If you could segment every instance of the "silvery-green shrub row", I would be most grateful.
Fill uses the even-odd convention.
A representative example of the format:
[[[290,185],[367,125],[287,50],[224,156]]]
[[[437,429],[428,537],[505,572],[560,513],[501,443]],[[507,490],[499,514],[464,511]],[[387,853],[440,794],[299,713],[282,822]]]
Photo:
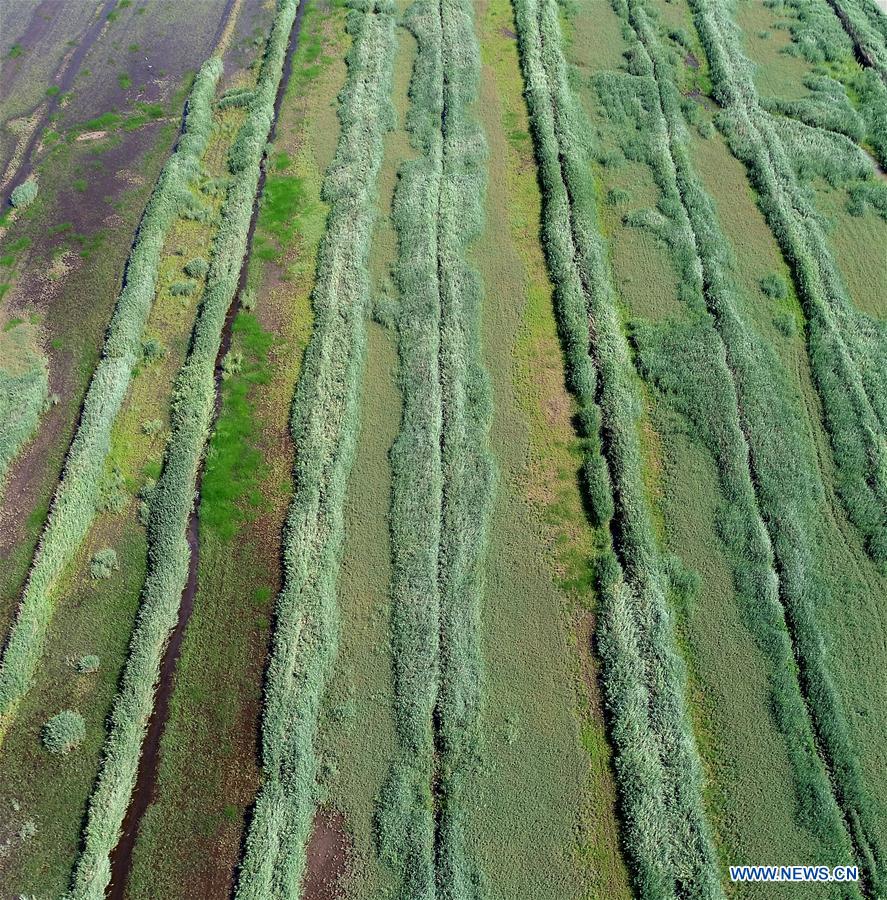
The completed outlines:
[[[819,223],[802,194],[768,114],[762,111],[738,39],[722,5],[708,0],[690,0],[695,22],[710,63],[714,90],[724,108],[722,126],[735,153],[746,163],[767,219],[794,273],[796,286],[807,317],[809,353],[832,444],[840,493],[851,517],[865,535],[872,555],[883,563],[887,557],[887,467],[884,432],[887,419],[883,335],[852,308]],[[783,583],[796,590],[795,605],[786,608],[794,620],[793,631],[802,680],[822,753],[829,766],[837,801],[844,813],[860,861],[875,887],[884,883],[884,862],[870,805],[846,719],[826,666],[826,652],[812,614],[822,582],[807,576],[814,571],[808,539],[796,533],[806,526],[801,516],[780,523],[786,534],[775,548],[782,544]],[[780,487],[767,493],[785,517],[799,484],[792,482],[790,460]],[[763,394],[760,402],[766,405],[768,394]]]
[[[804,80],[814,93],[810,96],[790,101],[772,101],[777,109],[824,128],[837,126],[836,130],[849,135],[859,142],[865,137],[882,165],[887,165],[887,64],[885,60],[882,33],[868,26],[876,22],[870,15],[881,16],[867,0],[783,0],[793,19],[788,26],[793,41],[782,50],[801,57],[817,66],[813,76]],[[850,99],[844,94],[844,86],[832,78],[832,73],[844,83],[853,97],[854,115],[848,115],[846,111],[838,112],[832,98],[828,98],[818,89],[830,82],[838,85],[844,100]],[[852,64],[855,50],[864,65],[860,73]],[[865,134],[858,137],[858,123],[865,123]]]
[[[376,210],[377,180],[383,153],[383,138],[392,125],[391,72],[395,48],[393,7],[389,0],[351,0],[347,23],[352,42],[346,58],[348,75],[339,99],[340,133],[336,153],[323,184],[323,197],[330,205],[325,234],[319,250],[313,296],[314,324],[294,400],[290,427],[296,449],[293,501],[287,516],[283,545],[284,585],[277,599],[272,651],[266,675],[262,730],[263,782],[254,809],[236,889],[237,900],[266,900],[298,897],[316,803],[317,756],[315,744],[319,709],[338,645],[339,615],[336,589],[343,538],[343,504],[358,429],[359,401],[369,310],[368,257]]]
[[[572,387],[580,408],[590,504],[599,523],[607,526],[613,542],[599,557],[600,609],[598,635],[606,703],[621,802],[623,839],[638,894],[645,898],[719,898],[723,895],[703,801],[701,767],[686,707],[683,664],[677,652],[667,600],[668,581],[658,549],[644,487],[638,428],[642,405],[626,339],[623,334],[605,248],[598,229],[595,191],[586,148],[590,139],[569,84],[555,0],[514,0],[520,54],[543,195],[543,242],[556,293],[556,307]]]
[[[845,29],[865,67],[855,86],[859,107],[868,126],[868,137],[882,166],[887,166],[887,16],[869,0],[828,0]]]
[[[407,125],[418,156],[401,167],[392,211],[399,245],[395,275],[400,299],[397,317],[399,380],[403,402],[400,431],[392,452],[392,640],[399,747],[381,797],[377,824],[381,854],[396,874],[398,897],[461,900],[482,896],[481,879],[469,849],[465,821],[467,783],[480,755],[480,709],[483,690],[480,636],[481,575],[493,466],[486,442],[491,403],[479,345],[480,281],[465,259],[466,249],[482,228],[486,149],[484,139],[469,110],[477,91],[480,65],[471,4],[465,0],[417,0],[408,9],[404,22],[418,40]]]
[[[882,328],[854,307],[828,244],[825,231],[806,192],[799,183],[774,119],[761,108],[749,68],[733,30],[725,24],[723,5],[700,0],[692,4],[697,26],[710,62],[715,95],[723,108],[718,121],[734,153],[746,164],[762,209],[792,271],[806,318],[809,354],[816,386],[821,399],[835,462],[838,492],[850,518],[863,535],[869,554],[881,565],[887,564],[887,442],[883,439],[887,420],[887,342]]]
[[[639,328],[636,335],[641,361],[649,376],[675,399],[716,457],[725,504],[720,511],[720,533],[729,551],[737,592],[745,604],[746,618],[770,663],[769,680],[774,713],[792,761],[801,821],[817,835],[833,864],[849,862],[854,854],[845,822],[866,822],[867,839],[858,861],[875,884],[872,810],[849,735],[847,721],[831,676],[816,608],[827,588],[818,559],[822,488],[818,481],[815,454],[796,408],[802,404],[774,353],[745,322],[736,301],[739,291],[733,274],[730,249],[691,156],[673,72],[642,0],[616,0],[614,5],[636,35],[635,55],[654,90],[648,121],[648,161],[664,200],[659,206],[672,212],[670,237],[682,287],[681,296],[692,314],[689,323]]]
[[[274,103],[297,7],[296,0],[279,0],[254,95],[241,131],[251,138],[233,142],[229,152],[229,168],[236,172],[221,207],[219,228],[213,243],[210,266],[187,357],[173,388],[170,430],[162,473],[150,496],[148,524],[148,565],[141,601],[104,748],[99,774],[90,799],[80,856],[73,877],[70,899],[95,900],[104,896],[110,877],[110,855],[117,842],[136,779],[143,740],[152,710],[164,650],[177,620],[191,558],[185,532],[195,500],[195,489],[202,454],[212,422],[216,395],[214,372],[227,312],[235,294],[247,245],[248,230],[259,182],[261,163],[274,115]]]
[[[183,131],[175,151],[164,166],[141,221],[125,271],[123,285],[105,339],[103,351],[84,400],[78,426],[67,455],[65,465],[0,664],[0,741],[18,702],[31,685],[54,608],[52,595],[59,577],[79,547],[95,515],[112,428],[130,384],[133,369],[141,359],[143,331],[154,300],[160,257],[167,231],[181,208],[182,200],[199,174],[199,162],[212,130],[212,101],[222,64],[214,58],[205,63],[196,77],[187,105]]]

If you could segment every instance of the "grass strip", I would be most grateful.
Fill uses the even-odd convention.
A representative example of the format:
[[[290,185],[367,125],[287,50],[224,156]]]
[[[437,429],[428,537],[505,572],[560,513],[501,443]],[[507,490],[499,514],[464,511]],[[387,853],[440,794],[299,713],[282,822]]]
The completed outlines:
[[[0,663],[0,743],[19,701],[30,688],[53,612],[52,590],[80,545],[95,516],[106,458],[109,452],[112,427],[126,395],[134,369],[142,354],[141,337],[154,300],[161,253],[167,232],[190,192],[187,187],[199,177],[199,161],[207,145],[212,125],[212,101],[221,71],[221,61],[212,58],[203,65],[195,80],[186,108],[183,131],[175,150],[163,169],[143,215],[124,273],[123,285],[106,336],[101,357],[91,380],[64,467]]]
[[[192,507],[200,462],[212,420],[216,395],[215,365],[226,315],[236,291],[267,138],[273,121],[275,100],[297,5],[296,0],[279,0],[256,89],[246,118],[229,150],[229,168],[234,175],[221,209],[221,221],[213,245],[212,258],[188,356],[175,383],[170,431],[162,474],[151,497],[148,527],[148,570],[127,660],[112,713],[99,774],[89,804],[81,852],[72,880],[70,899],[103,898],[110,879],[110,854],[115,847],[134,786],[143,739],[152,710],[161,662],[168,637],[175,625],[188,572],[190,554],[185,534]]]
[[[658,208],[671,224],[664,235],[672,246],[682,284],[682,297],[694,315],[692,323],[640,329],[636,336],[643,364],[654,381],[673,396],[694,423],[719,463],[719,476],[728,507],[722,511],[721,536],[730,551],[735,580],[757,640],[771,661],[769,680],[774,712],[792,760],[800,820],[819,837],[833,864],[846,863],[853,855],[846,824],[854,812],[839,806],[828,776],[839,777],[845,768],[819,756],[818,736],[824,720],[838,717],[838,729],[847,731],[846,717],[831,679],[815,606],[828,588],[817,562],[816,538],[820,516],[815,464],[802,424],[789,399],[793,395],[773,350],[756,337],[743,320],[734,301],[739,291],[732,273],[731,254],[710,199],[694,169],[673,69],[642,0],[616,0],[613,6],[634,32],[633,72],[627,92],[643,98],[648,160],[663,197]],[[611,81],[598,86],[602,96],[617,94]]]
[[[576,397],[584,450],[585,486],[593,521],[609,530],[610,541],[598,560],[601,607],[598,641],[623,817],[623,838],[638,893],[644,898],[699,897],[723,897],[702,799],[702,771],[684,699],[684,669],[676,649],[666,597],[668,586],[644,491],[639,426],[641,402],[604,247],[597,225],[596,197],[586,153],[590,138],[569,83],[562,47],[557,5],[553,0],[514,0],[519,48],[544,199],[542,229],[571,389]]]
[[[369,311],[368,255],[376,212],[377,179],[382,160],[384,135],[392,128],[391,71],[395,48],[393,6],[386,0],[352,0],[346,25],[353,41],[346,58],[348,73],[339,104],[341,131],[334,159],[326,176],[322,195],[330,205],[326,232],[319,251],[313,303],[315,322],[293,403],[291,430],[297,451],[294,469],[294,498],[287,517],[284,539],[284,586],[277,599],[272,651],[266,675],[262,730],[263,783],[253,811],[235,895],[239,900],[260,900],[299,896],[316,801],[318,713],[337,649],[339,621],[336,587],[343,541],[343,506],[358,428],[360,385],[366,342],[366,322]]]
[[[869,548],[883,562],[885,524],[883,491],[887,489],[884,434],[877,413],[867,401],[866,387],[878,377],[874,372],[868,380],[855,363],[874,364],[874,358],[864,356],[867,335],[861,318],[850,306],[817,220],[801,215],[807,207],[767,113],[760,109],[748,66],[721,4],[690,0],[696,25],[710,62],[714,92],[724,108],[719,121],[736,155],[745,162],[761,198],[761,206],[791,266],[808,316],[808,337],[812,367],[822,400],[836,458],[839,489],[850,514],[869,539]],[[823,583],[808,576],[812,566],[804,515],[792,515],[792,500],[801,500],[792,477],[793,461],[788,459],[767,494],[782,533],[774,542],[782,571],[783,595],[795,644],[802,683],[822,756],[830,771],[832,784],[870,890],[877,894],[885,889],[885,864],[874,821],[875,815],[862,776],[847,720],[828,671],[825,646],[812,612]],[[850,494],[854,482],[865,481],[865,495]],[[766,405],[773,388],[760,396]],[[855,346],[855,358],[843,340]],[[864,471],[875,465],[875,474]]]
[[[791,156],[780,135],[777,120],[761,107],[748,63],[723,4],[692,0],[691,6],[698,31],[710,63],[715,97],[723,108],[716,119],[733,152],[746,166],[768,223],[792,271],[806,318],[808,350],[816,386],[823,406],[835,464],[838,493],[851,521],[861,532],[870,556],[882,566],[887,565],[887,446],[883,433],[887,422],[887,342],[879,325],[854,308],[828,245],[824,228],[795,172]]]
[[[466,249],[482,230],[486,144],[469,108],[476,98],[480,67],[472,6],[465,0],[416,0],[403,21],[417,39],[418,50],[411,85],[407,128],[419,156],[401,167],[392,213],[399,243],[395,276],[400,297],[397,321],[400,386],[404,402],[400,431],[392,453],[392,633],[399,749],[381,798],[378,824],[381,853],[398,877],[399,895],[405,898],[469,898],[483,896],[482,880],[465,842],[465,793],[481,752],[482,657],[480,643],[481,565],[486,544],[493,466],[488,444],[491,396],[480,353],[479,320],[482,291],[478,275],[465,261]]]
[[[0,499],[2,497],[9,468],[14,459],[36,431],[40,418],[47,408],[49,393],[48,365],[45,358],[26,338],[20,339],[13,324],[11,335],[0,335],[0,349],[9,354],[0,370]],[[21,335],[26,334],[28,329],[20,329]]]
[[[784,51],[802,57],[814,66],[814,71],[803,80],[811,94],[791,101],[767,99],[763,104],[768,108],[799,119],[809,125],[849,136],[858,144],[867,144],[881,166],[887,166],[887,73],[884,17],[865,0],[785,0],[785,12],[794,19],[788,26],[793,41]],[[840,164],[839,160],[829,159],[830,178]],[[871,12],[880,19],[869,19]],[[801,166],[810,160],[801,158]]]

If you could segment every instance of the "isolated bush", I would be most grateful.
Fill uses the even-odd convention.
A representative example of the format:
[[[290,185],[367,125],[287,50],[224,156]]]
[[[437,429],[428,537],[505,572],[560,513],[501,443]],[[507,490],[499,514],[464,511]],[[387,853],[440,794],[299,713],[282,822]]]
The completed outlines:
[[[761,289],[765,295],[772,299],[782,300],[788,296],[788,288],[783,278],[773,272],[762,278],[760,282]]]
[[[59,755],[65,755],[80,746],[85,738],[85,723],[81,713],[71,710],[63,710],[47,721],[43,727],[41,736],[44,747],[51,753]]]
[[[100,664],[100,660],[98,656],[93,654],[88,654],[80,657],[77,663],[77,669],[82,674],[93,674],[98,671]]]
[[[129,494],[126,489],[125,479],[119,467],[114,466],[111,471],[105,474],[101,482],[100,491],[96,507],[99,511],[119,513],[124,509],[130,498]]]
[[[151,420],[147,420],[142,423],[141,428],[142,433],[148,436],[153,436],[160,432],[163,428],[164,422],[160,419],[153,419]]]
[[[182,281],[171,284],[170,289],[171,296],[188,296],[192,294],[196,288],[196,283],[193,281]]]
[[[142,357],[143,361],[146,365],[150,365],[162,359],[166,356],[166,348],[157,338],[151,337],[142,342]]]
[[[227,353],[222,361],[221,370],[221,376],[223,380],[227,380],[241,372],[243,361],[243,354],[239,349],[235,348]]]
[[[189,276],[196,279],[201,279],[206,276],[209,269],[209,265],[205,259],[198,257],[189,261],[184,267],[184,272]]]
[[[92,579],[99,580],[110,578],[113,572],[119,569],[118,557],[116,551],[112,548],[106,548],[95,553],[91,559],[90,566],[90,572]]]
[[[14,207],[21,209],[29,205],[36,197],[38,193],[38,185],[36,180],[32,177],[23,182],[15,187],[11,193],[10,197],[10,201]]]

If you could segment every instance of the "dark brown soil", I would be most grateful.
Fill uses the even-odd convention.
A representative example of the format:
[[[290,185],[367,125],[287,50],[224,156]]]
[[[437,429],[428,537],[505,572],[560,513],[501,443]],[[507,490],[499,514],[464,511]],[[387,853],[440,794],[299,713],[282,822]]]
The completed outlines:
[[[339,900],[344,897],[343,884],[352,848],[351,839],[346,830],[344,816],[337,810],[320,806],[315,815],[312,834],[307,850],[307,862],[303,885],[302,900]]]
[[[692,53],[688,53],[685,57],[684,61],[686,65],[690,68],[695,70],[700,67],[700,63],[696,55]]]
[[[53,85],[59,88],[59,92],[47,100],[42,117],[26,146],[15,178],[11,180],[0,199],[0,208],[5,208],[9,201],[9,195],[16,184],[26,178],[32,172],[34,151],[38,145],[49,116],[56,110],[62,96],[70,90],[79,71],[84,58],[100,34],[109,14],[116,7],[117,0],[106,0],[99,15],[93,18],[85,34],[81,36],[71,57],[63,60],[53,80]]]

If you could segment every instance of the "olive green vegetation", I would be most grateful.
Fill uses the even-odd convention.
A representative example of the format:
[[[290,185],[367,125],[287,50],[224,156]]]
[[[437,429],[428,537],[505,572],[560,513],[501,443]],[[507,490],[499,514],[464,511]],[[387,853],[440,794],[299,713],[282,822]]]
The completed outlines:
[[[641,398],[616,303],[606,251],[598,231],[595,190],[588,174],[587,145],[591,138],[570,86],[562,49],[557,7],[554,2],[515,2],[517,31],[537,158],[544,195],[542,237],[556,292],[555,298],[570,384],[579,404],[578,420],[585,443],[584,483],[592,521],[610,528],[612,540],[598,555],[598,582],[602,600],[598,637],[623,818],[623,838],[638,893],[645,897],[723,897],[702,798],[701,768],[685,705],[683,665],[675,644],[667,598],[670,580],[658,548],[645,489],[639,433]]]
[[[709,61],[714,92],[723,108],[718,121],[734,153],[745,162],[765,215],[791,267],[806,319],[809,356],[831,441],[838,491],[852,521],[864,534],[871,556],[883,562],[885,492],[882,435],[887,394],[882,381],[887,350],[881,333],[852,306],[820,226],[800,188],[782,142],[767,112],[761,109],[748,62],[719,4],[690,0],[694,21]],[[797,516],[781,540],[783,580],[796,585],[797,600],[790,610],[801,680],[821,751],[829,768],[836,800],[844,815],[859,863],[876,893],[886,874],[876,825],[877,817],[862,771],[841,698],[830,675],[824,641],[814,623],[813,607],[822,589],[803,537],[804,518]],[[772,502],[792,504],[804,501],[796,459],[789,458]],[[761,390],[761,402],[769,407],[771,390]]]
[[[284,585],[277,599],[273,643],[266,678],[262,726],[263,783],[254,808],[236,892],[238,898],[284,897],[298,894],[317,797],[317,765],[316,738],[319,709],[338,644],[337,579],[342,546],[344,496],[358,429],[358,410],[369,307],[367,263],[375,213],[376,182],[381,162],[384,134],[391,126],[390,92],[394,21],[390,4],[372,1],[351,4],[347,25],[353,41],[346,57],[348,76],[339,100],[340,135],[334,159],[326,175],[322,197],[330,205],[326,232],[318,253],[316,282],[312,299],[315,321],[296,391],[291,418],[291,435],[298,449],[294,470],[294,498],[287,517],[283,543]]]
[[[336,128],[331,100],[341,86],[345,66],[339,57],[319,75],[309,53],[313,37],[320,35],[332,52],[344,38],[344,11],[311,2],[303,13],[292,69],[279,114],[249,262],[247,282],[233,327],[231,349],[240,361],[239,371],[222,382],[220,413],[207,449],[206,468],[201,482],[198,589],[177,665],[169,716],[162,739],[157,778],[157,797],[141,822],[127,892],[133,898],[188,896],[190,880],[197,877],[207,893],[230,893],[249,809],[260,783],[256,749],[262,680],[274,597],[279,587],[280,531],[291,494],[292,447],[287,438],[287,416],[311,325],[309,302],[316,250],[323,232],[327,209],[320,199],[321,173],[333,154]],[[294,227],[284,236],[274,262],[256,253],[259,237],[267,234],[267,189],[277,176],[298,174],[306,190],[286,213]],[[184,790],[194,799],[185,806],[178,801]],[[287,159],[286,170],[279,169],[281,156]]]
[[[11,462],[34,433],[49,398],[49,385],[47,361],[36,345],[34,326],[20,320],[10,319],[6,323],[0,336],[0,356],[2,360],[0,371],[0,496],[2,496],[5,479]]]
[[[471,5],[457,0],[418,1],[409,7],[404,20],[418,42],[406,125],[419,156],[402,165],[391,211],[398,239],[398,258],[394,273],[400,299],[396,315],[402,414],[400,432],[391,453],[392,636],[398,749],[379,803],[380,852],[397,878],[396,897],[482,897],[486,892],[465,832],[470,783],[480,759],[483,682],[480,631],[481,578],[492,477],[492,463],[487,445],[490,411],[489,388],[480,357],[479,330],[481,287],[477,275],[464,259],[467,248],[481,231],[485,175],[485,140],[469,109],[477,94],[479,58]]]
[[[149,500],[148,537],[148,567],[139,614],[131,637],[129,653],[114,706],[99,775],[90,801],[83,837],[83,846],[72,881],[71,897],[102,897],[110,879],[110,854],[116,844],[135,781],[143,738],[151,712],[164,648],[177,619],[182,592],[186,582],[190,555],[185,532],[192,508],[199,464],[212,419],[216,392],[214,370],[226,314],[235,293],[246,246],[249,223],[258,185],[261,163],[274,116],[274,105],[297,3],[281,0],[275,15],[254,94],[245,119],[228,151],[228,168],[233,177],[222,205],[219,227],[212,246],[212,259],[188,354],[173,390],[171,425],[163,469]],[[218,71],[221,62],[215,57],[209,64]]]
[[[187,184],[196,177],[199,159],[209,138],[212,118],[210,104],[221,69],[219,61],[211,61],[202,68],[194,84],[186,112],[184,131],[176,150],[165,165],[144,214],[127,264],[123,285],[105,341],[102,356],[94,372],[65,465],[0,664],[0,741],[5,733],[18,702],[29,688],[40,657],[45,635],[53,610],[51,596],[53,587],[80,544],[95,515],[102,470],[109,450],[111,430],[131,381],[133,368],[141,354],[142,333],[154,299],[160,256],[167,231],[178,213]]]
[[[849,838],[829,782],[830,760],[820,761],[807,706],[817,727],[822,716],[831,714],[833,699],[823,700],[817,692],[805,698],[801,688],[812,681],[829,682],[822,632],[813,605],[826,588],[813,560],[820,517],[814,451],[807,444],[807,434],[794,406],[789,381],[774,352],[760,341],[743,321],[735,301],[738,291],[731,273],[730,252],[711,203],[694,169],[671,59],[646,8],[636,0],[615,5],[637,38],[631,56],[632,80],[602,79],[599,91],[612,116],[629,125],[629,100],[639,98],[637,129],[650,137],[644,150],[662,191],[657,228],[673,249],[682,279],[682,299],[694,314],[690,322],[637,328],[635,338],[647,376],[676,399],[718,461],[723,494],[728,505],[721,511],[720,533],[730,553],[736,585],[759,643],[770,659],[772,705],[793,762],[800,821],[814,832],[831,860],[845,863],[853,856]],[[786,294],[785,284],[771,276],[764,281],[769,295]],[[827,669],[811,678],[810,669]]]

